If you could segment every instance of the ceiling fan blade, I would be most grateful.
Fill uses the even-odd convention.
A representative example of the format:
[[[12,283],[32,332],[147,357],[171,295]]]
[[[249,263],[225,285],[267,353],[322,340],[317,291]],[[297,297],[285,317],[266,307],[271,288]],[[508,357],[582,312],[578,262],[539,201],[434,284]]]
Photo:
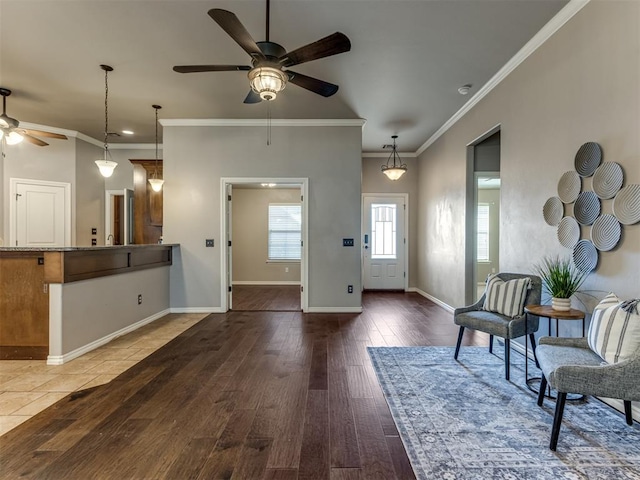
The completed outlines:
[[[279,58],[279,63],[286,67],[296,65],[318,59],[346,52],[351,49],[351,43],[347,36],[339,32],[337,32],[317,41],[287,53]]]
[[[290,82],[324,97],[328,97],[334,95],[338,90],[340,86],[333,84],[289,70],[286,73],[288,74]]]
[[[208,11],[209,16],[239,45],[251,56],[258,59],[265,59],[264,55],[252,37],[239,20],[234,13],[221,9],[212,9]]]
[[[257,93],[252,90],[250,90],[245,99],[243,103],[248,104],[254,104],[259,103],[262,101],[261,97]]]
[[[60,134],[53,133],[39,130],[27,129],[23,130],[28,134],[33,136],[34,135],[38,135],[36,136],[58,139],[67,139],[67,136]]]
[[[174,66],[173,69],[175,72],[182,73],[213,72],[214,71],[247,71],[251,70],[251,66],[237,65],[184,65],[182,66]]]
[[[34,137],[29,134],[25,132],[22,133],[22,134],[25,141],[26,141],[35,145],[40,146],[45,146],[49,145],[49,144],[35,137]]]

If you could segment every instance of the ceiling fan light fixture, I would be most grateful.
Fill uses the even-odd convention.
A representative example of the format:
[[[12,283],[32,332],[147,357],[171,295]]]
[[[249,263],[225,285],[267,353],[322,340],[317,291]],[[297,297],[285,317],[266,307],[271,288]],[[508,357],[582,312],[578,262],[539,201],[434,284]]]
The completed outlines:
[[[6,143],[9,145],[15,145],[20,143],[24,140],[24,136],[21,134],[15,131],[11,131],[6,137]]]
[[[285,87],[288,79],[288,76],[281,70],[277,68],[266,66],[254,68],[248,72],[248,76],[252,90],[260,96],[262,100],[271,101],[275,99],[278,93],[282,91]]]
[[[381,168],[382,173],[386,175],[389,179],[394,181],[402,177],[407,170],[406,164],[403,164],[397,152],[396,140],[398,136],[393,134],[392,139],[393,139],[392,152],[387,161],[386,164],[382,165]]]

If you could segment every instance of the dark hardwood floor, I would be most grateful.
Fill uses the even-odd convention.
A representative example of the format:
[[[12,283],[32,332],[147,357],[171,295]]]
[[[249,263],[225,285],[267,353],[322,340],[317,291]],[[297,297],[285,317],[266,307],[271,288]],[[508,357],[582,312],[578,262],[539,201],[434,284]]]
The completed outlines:
[[[329,479],[333,480],[415,478],[366,351],[367,346],[455,345],[458,329],[453,325],[452,315],[418,294],[374,293],[363,295],[363,314],[303,314],[299,312],[235,312],[211,315],[106,385],[70,395],[0,438],[0,477],[40,479]],[[487,345],[487,336],[470,332],[465,335],[465,344]]]
[[[301,311],[301,294],[299,285],[234,285],[233,290],[232,309],[235,311]]]

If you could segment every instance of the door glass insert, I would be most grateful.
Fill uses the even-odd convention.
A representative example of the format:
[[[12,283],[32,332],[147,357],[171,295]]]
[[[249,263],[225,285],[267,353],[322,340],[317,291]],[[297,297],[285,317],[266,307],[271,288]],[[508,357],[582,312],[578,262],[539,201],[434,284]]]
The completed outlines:
[[[397,251],[396,239],[397,213],[396,204],[374,204],[371,205],[371,259],[396,259]]]

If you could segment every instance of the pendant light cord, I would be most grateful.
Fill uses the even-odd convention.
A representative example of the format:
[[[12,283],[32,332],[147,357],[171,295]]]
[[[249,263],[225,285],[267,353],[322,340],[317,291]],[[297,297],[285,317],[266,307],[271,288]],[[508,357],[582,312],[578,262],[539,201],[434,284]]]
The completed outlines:
[[[157,177],[158,155],[158,110],[160,107],[156,105],[154,105],[155,113],[155,158],[154,179],[158,178]]]

